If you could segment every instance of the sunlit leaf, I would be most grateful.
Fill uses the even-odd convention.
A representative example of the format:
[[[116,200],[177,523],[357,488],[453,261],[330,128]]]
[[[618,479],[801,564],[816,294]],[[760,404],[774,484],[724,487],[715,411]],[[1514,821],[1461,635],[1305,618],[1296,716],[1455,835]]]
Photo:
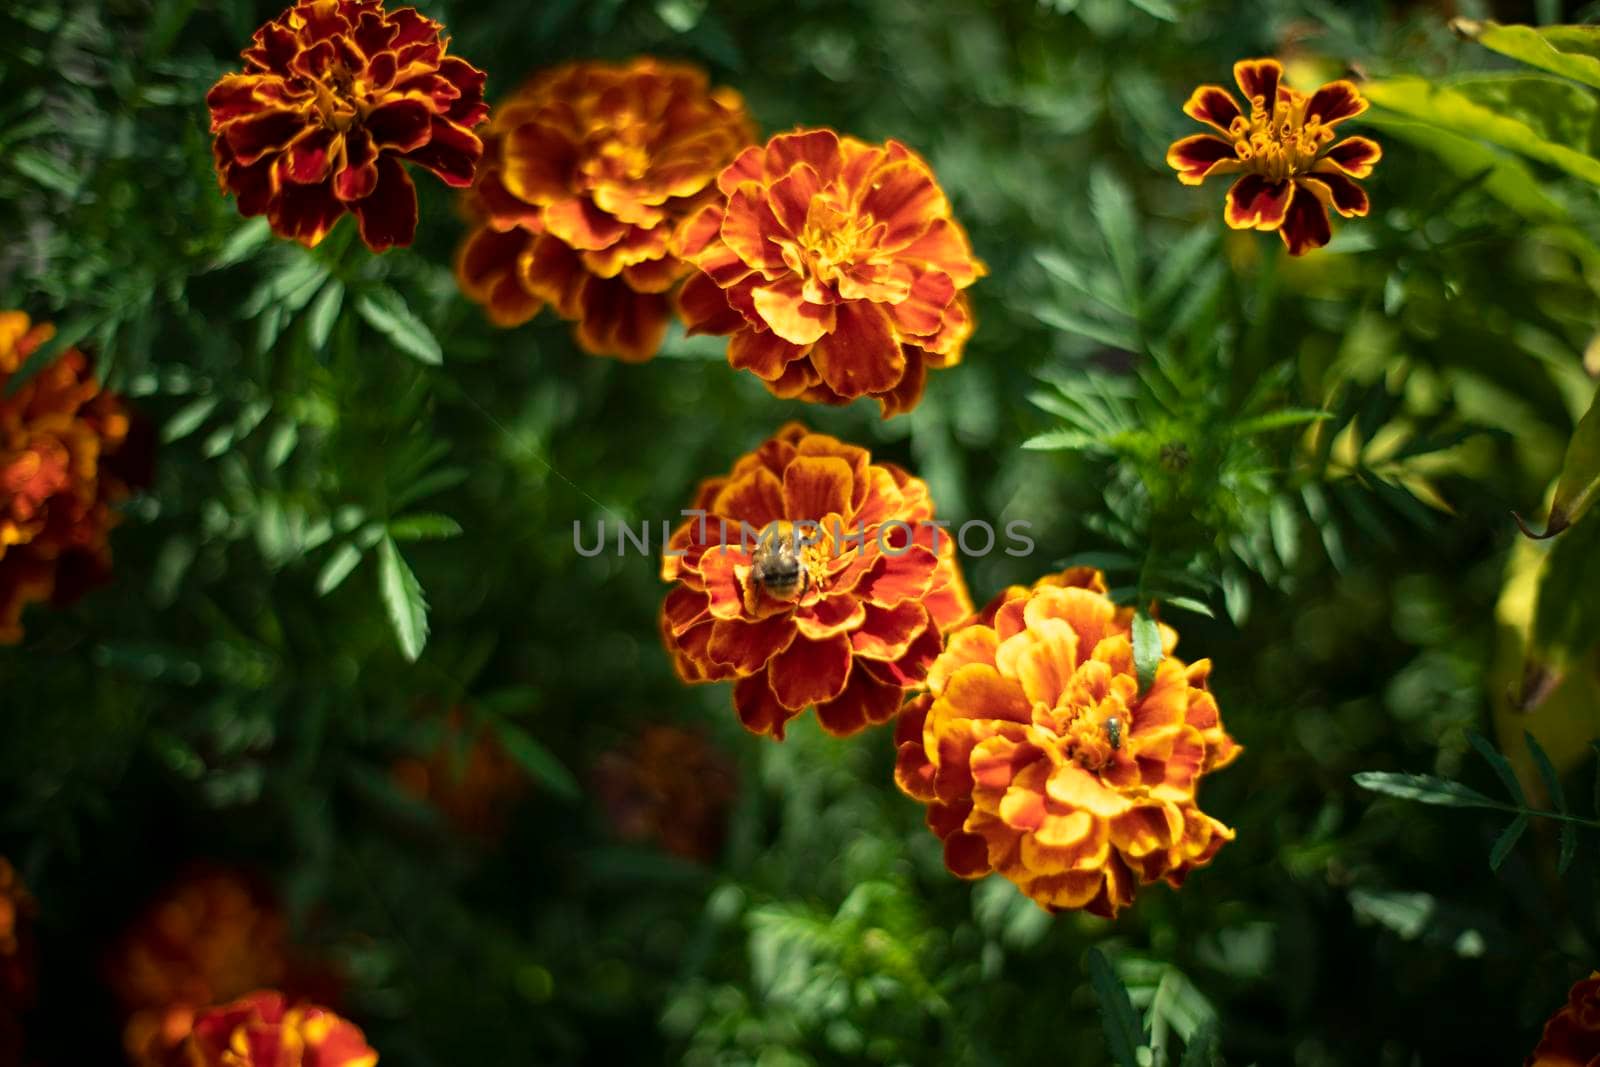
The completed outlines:
[[[398,541],[437,540],[455,537],[463,533],[460,524],[448,516],[432,513],[419,513],[401,517],[390,521],[387,526],[389,535]]]
[[[1600,89],[1600,29],[1590,26],[1552,26],[1537,28],[1524,25],[1503,25],[1493,21],[1456,18],[1450,27],[1461,35],[1497,52],[1531,65]]]
[[[362,552],[349,542],[339,546],[325,563],[318,576],[315,587],[318,596],[325,596],[339,587],[360,562],[362,558]]]
[[[1518,518],[1524,533],[1531,537],[1546,538],[1561,532],[1582,518],[1600,494],[1600,389],[1595,396],[1569,442],[1545,530],[1542,534],[1535,534]]]
[[[357,311],[368,324],[391,341],[402,351],[425,364],[437,365],[443,363],[443,351],[435,337],[423,321],[413,313],[398,293],[385,286],[363,292],[356,304]]]
[[[1156,620],[1141,606],[1134,618],[1132,629],[1133,653],[1140,692],[1147,691],[1154,681],[1163,653],[1160,629]]]
[[[408,660],[414,661],[420,657],[428,638],[428,607],[422,588],[401,555],[392,537],[385,536],[378,542],[380,593],[402,652]]]
[[[1429,775],[1415,775],[1402,773],[1369,771],[1353,774],[1353,781],[1362,788],[1386,795],[1432,805],[1465,808],[1486,808],[1504,810],[1510,807],[1458,782]]]

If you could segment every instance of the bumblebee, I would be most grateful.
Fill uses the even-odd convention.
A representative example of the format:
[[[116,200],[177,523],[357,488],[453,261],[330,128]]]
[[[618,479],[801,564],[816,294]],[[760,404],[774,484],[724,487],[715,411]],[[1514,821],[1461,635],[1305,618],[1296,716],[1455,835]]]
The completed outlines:
[[[1122,720],[1116,716],[1106,718],[1105,727],[1109,744],[1114,752],[1120,750],[1122,743]]]
[[[750,575],[751,581],[768,595],[778,600],[795,601],[803,597],[809,585],[809,575],[800,558],[797,532],[791,522],[778,521],[767,527],[760,536],[753,553]]]

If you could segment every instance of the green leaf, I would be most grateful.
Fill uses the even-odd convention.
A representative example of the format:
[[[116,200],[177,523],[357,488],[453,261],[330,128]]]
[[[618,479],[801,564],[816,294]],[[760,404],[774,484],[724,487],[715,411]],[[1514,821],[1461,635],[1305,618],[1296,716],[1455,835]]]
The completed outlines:
[[[1526,805],[1522,788],[1509,762],[1486,738],[1474,731],[1468,734],[1469,742],[1492,767],[1516,805]]]
[[[1502,25],[1490,20],[1479,21],[1457,17],[1450,27],[1461,35],[1497,52],[1528,64],[1600,89],[1600,31],[1591,26],[1553,26],[1536,29],[1525,25]]]
[[[394,540],[386,535],[378,542],[380,593],[403,654],[409,661],[416,662],[425,647],[428,635],[428,607],[421,586],[402,557]]]
[[[1127,989],[1099,949],[1091,946],[1087,954],[1089,977],[1099,1004],[1102,1024],[1114,1063],[1121,1067],[1139,1067],[1139,1051],[1143,1046],[1143,1031]]]
[[[317,578],[315,589],[319,596],[326,596],[340,586],[362,559],[362,553],[357,547],[349,543],[344,543],[336,550],[323,566]]]
[[[463,531],[459,523],[450,517],[435,513],[418,513],[391,520],[387,525],[388,534],[398,541],[440,540],[459,536]]]
[[[1075,430],[1059,430],[1037,435],[1026,440],[1020,446],[1023,450],[1038,451],[1081,450],[1102,447],[1102,443],[1093,436]]]
[[[333,278],[320,291],[310,309],[307,321],[307,338],[313,350],[320,352],[324,350],[341,310],[345,288],[342,282]]]
[[[1487,796],[1463,784],[1431,775],[1414,775],[1401,773],[1369,771],[1353,774],[1353,780],[1360,788],[1386,795],[1431,805],[1464,808],[1485,808],[1499,810],[1510,810],[1510,806]]]
[[[1160,629],[1156,621],[1142,606],[1136,613],[1132,627],[1133,653],[1140,693],[1147,691],[1153,682],[1163,653]]]
[[[1469,137],[1433,126],[1370,110],[1361,121],[1435,156],[1457,176],[1478,178],[1484,190],[1526,219],[1541,221],[1563,220],[1568,212],[1560,204],[1543,192],[1541,182],[1520,158],[1493,148]]]
[[[165,443],[172,443],[185,437],[199,429],[217,408],[221,398],[215,396],[203,396],[186,404],[171,416],[164,425],[161,432],[161,440]]]
[[[1035,309],[1034,315],[1045,325],[1076,335],[1085,337],[1108,347],[1131,352],[1138,351],[1138,343],[1132,334],[1121,328],[1094,320],[1065,309],[1053,307]]]
[[[12,154],[11,163],[16,171],[40,185],[68,197],[76,196],[80,180],[79,175],[72,170],[69,165],[57,157],[33,146],[27,146],[17,150]]]
[[[1565,814],[1568,810],[1563,788],[1559,776],[1544,749],[1530,732],[1525,731],[1524,736],[1526,745],[1538,769],[1547,791],[1558,812]]]
[[[438,342],[425,323],[413,313],[399,294],[388,287],[380,286],[361,294],[355,309],[367,323],[385,336],[402,351],[425,364],[438,365],[443,362],[443,352]]]
[[[1502,833],[1492,847],[1489,858],[1490,869],[1497,872],[1529,825],[1529,817],[1526,813],[1518,815]]]
[[[1089,186],[1089,209],[1100,230],[1122,283],[1123,293],[1129,307],[1137,309],[1139,301],[1139,275],[1138,226],[1131,198],[1123,185],[1109,170],[1099,166],[1091,172]]]
[[[1221,1063],[1221,1047],[1216,1020],[1208,1020],[1200,1025],[1187,1041],[1180,1067],[1212,1067]]]
[[[1548,140],[1526,121],[1482,105],[1463,92],[1413,76],[1399,76],[1387,80],[1367,82],[1362,91],[1374,104],[1444,130],[1488,142],[1556,167],[1591,183],[1600,184],[1600,160],[1563,144]]]
[[[248,258],[267,243],[271,236],[270,224],[264,216],[247,221],[232,233],[224,243],[216,258],[210,264],[211,269],[222,269],[239,263]]]
[[[1570,822],[1562,822],[1559,834],[1559,849],[1558,874],[1565,875],[1570,868],[1576,854],[1577,846],[1577,828],[1575,824]]]
[[[1535,535],[1519,516],[1514,516],[1526,535],[1536,539],[1549,538],[1565,530],[1580,519],[1600,495],[1600,388],[1596,394],[1569,442],[1544,533]]]
[[[1288,427],[1301,426],[1314,422],[1334,418],[1333,414],[1327,411],[1312,409],[1287,408],[1234,422],[1229,429],[1234,437],[1246,437]]]
[[[496,718],[494,727],[507,753],[536,780],[560,797],[573,801],[580,799],[581,790],[575,777],[552,753],[516,724]]]
[[[1424,932],[1437,911],[1437,902],[1434,897],[1426,893],[1394,891],[1380,891],[1357,888],[1348,893],[1350,904],[1358,917],[1376,922],[1398,934],[1403,940],[1413,940]]]

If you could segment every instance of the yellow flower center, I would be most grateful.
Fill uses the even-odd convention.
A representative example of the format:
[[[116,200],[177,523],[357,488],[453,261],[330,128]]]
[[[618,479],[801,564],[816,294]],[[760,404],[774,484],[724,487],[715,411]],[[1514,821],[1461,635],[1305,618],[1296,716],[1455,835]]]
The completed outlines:
[[[824,284],[836,281],[843,273],[842,268],[853,265],[859,257],[859,250],[873,220],[844,211],[819,198],[811,204],[806,222],[794,245],[784,249],[787,264],[803,277]]]
[[[334,63],[323,78],[313,83],[316,96],[315,105],[325,125],[339,132],[346,132],[357,120],[365,116],[374,107],[366,80],[357,77],[342,64]]]
[[[1288,90],[1268,109],[1252,104],[1250,117],[1238,116],[1232,122],[1229,132],[1237,155],[1248,170],[1272,181],[1280,181],[1310,172],[1318,157],[1333,140],[1335,133],[1316,116],[1307,119],[1304,113],[1309,98],[1303,93]]]

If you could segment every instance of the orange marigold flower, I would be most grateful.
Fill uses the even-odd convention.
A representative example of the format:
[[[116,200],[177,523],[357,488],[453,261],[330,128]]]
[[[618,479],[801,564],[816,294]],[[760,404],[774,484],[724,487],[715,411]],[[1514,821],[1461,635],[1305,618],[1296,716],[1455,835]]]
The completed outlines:
[[[405,792],[436,807],[460,831],[482,837],[497,837],[503,828],[508,810],[525,790],[527,780],[519,764],[512,760],[492,730],[469,724],[467,710],[456,706],[445,716],[437,744],[425,758],[409,756],[395,760],[390,774]]]
[[[1235,229],[1277,230],[1292,255],[1301,255],[1330,241],[1329,206],[1345,217],[1368,215],[1368,196],[1355,179],[1368,177],[1382,154],[1377,142],[1358,136],[1335,141],[1334,126],[1363,113],[1369,104],[1349,80],[1333,81],[1308,94],[1282,85],[1283,65],[1270,58],[1236,62],[1234,76],[1251,110],[1247,117],[1227,89],[1210,84],[1197,88],[1183,107],[1184,112],[1222,135],[1200,134],[1180,139],[1169,148],[1166,159],[1184,184],[1198,185],[1211,175],[1241,174],[1227,193],[1225,219]]]
[[[289,1007],[281,992],[258,991],[226,1005],[208,1010],[197,1019],[183,1051],[185,1067],[373,1067],[379,1060],[358,1027],[323,1007],[306,1004]]]
[[[1132,654],[1132,609],[1112,604],[1099,571],[1079,567],[1034,585],[1007,589],[976,618],[950,634],[947,647],[928,673],[928,693],[906,707],[897,724],[897,782],[905,793],[928,805],[927,824],[943,840],[946,866],[959,877],[978,878],[998,870],[1047,910],[1083,909],[1108,918],[1133,901],[1136,885],[1162,879],[1178,887],[1191,869],[1206,864],[1234,832],[1198,809],[1195,793],[1201,776],[1234,760],[1240,749],[1222,728],[1216,703],[1205,687],[1211,664],[1204,660],[1188,666],[1166,653],[1148,692],[1139,694]],[[1164,650],[1169,654],[1176,634],[1162,626]]]
[[[872,146],[823,128],[776,135],[766,146],[746,149],[717,179],[726,200],[710,204],[684,223],[674,240],[678,253],[701,269],[679,293],[679,306],[691,333],[732,335],[727,356],[733,368],[752,370],[775,396],[841,405],[863,396],[877,398],[885,417],[912,410],[921,399],[927,370],[957,364],[973,325],[965,289],[984,273],[927,162],[899,141]]]
[[[576,324],[576,338],[585,351],[635,362],[647,360],[658,351],[671,316],[670,292],[691,269],[668,249],[675,225],[716,195],[715,177],[754,136],[741,96],[728,88],[711,89],[703,70],[645,57],[620,65],[596,62],[571,63],[539,74],[499,108],[487,131],[484,166],[465,206],[475,226],[457,253],[456,272],[464,294],[484,306],[492,323],[510,327],[529,321],[547,304]]]
[[[109,577],[111,563],[108,534],[118,517],[113,505],[128,495],[132,473],[120,462],[133,425],[119,397],[102,390],[85,355],[73,347],[6,396],[9,379],[55,331],[49,324],[34,324],[21,311],[0,312],[0,644],[16,643],[22,639],[21,613],[28,604],[50,600],[64,606]]]
[[[648,726],[628,748],[603,754],[597,762],[594,773],[596,791],[619,835],[633,841],[655,840],[667,851],[690,860],[710,862],[720,852],[726,828],[726,815],[738,788],[733,765],[698,732],[665,725]]]
[[[1541,1040],[1525,1062],[1525,1067],[1600,1067],[1600,971],[1595,971],[1587,978],[1576,983],[1570,990],[1568,1003],[1547,1021]]]
[[[483,147],[473,130],[489,113],[483,98],[485,74],[458,57],[448,55],[441,25],[410,8],[387,12],[380,0],[302,0],[258,30],[244,53],[245,71],[224,76],[207,94],[220,187],[236,195],[241,215],[266,215],[275,233],[314,248],[347,211],[356,214],[362,239],[374,252],[411,244],[417,221],[417,194],[401,160],[421,166],[455,188],[471,185]]]
[[[124,1044],[130,1060],[141,1067],[163,1067],[189,1034],[197,1014],[213,1004],[229,1000],[264,985],[280,985],[290,969],[285,919],[264,893],[238,873],[227,871],[206,871],[187,876],[159,898],[129,928],[106,961],[106,977],[125,1014]]]
[[[933,526],[934,508],[925,483],[892,464],[874,464],[868,451],[792,423],[735,464],[730,474],[701,483],[694,507],[706,517],[692,517],[673,533],[661,572],[674,586],[664,602],[660,627],[680,677],[689,682],[735,680],[734,701],[740,719],[750,731],[782,739],[788,721],[812,705],[824,730],[841,737],[894,718],[907,687],[919,684],[942,645],[942,633],[971,610],[950,534]]]

